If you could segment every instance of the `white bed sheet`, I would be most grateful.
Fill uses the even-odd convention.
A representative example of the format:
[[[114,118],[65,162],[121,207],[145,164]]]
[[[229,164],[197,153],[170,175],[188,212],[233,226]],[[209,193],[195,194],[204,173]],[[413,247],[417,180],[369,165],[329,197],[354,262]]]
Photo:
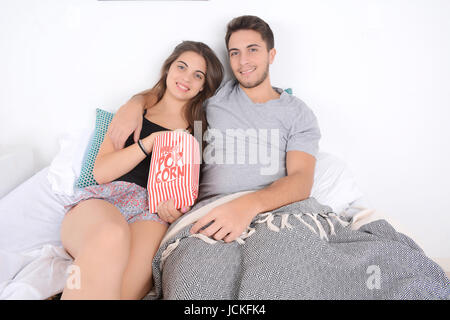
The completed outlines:
[[[64,288],[67,276],[67,271],[72,262],[71,258],[62,247],[48,244],[41,248],[22,253],[16,253],[0,250],[0,261],[7,261],[7,263],[2,263],[0,269],[0,273],[2,277],[6,277],[6,279],[0,279],[0,300],[42,300],[61,292]]]

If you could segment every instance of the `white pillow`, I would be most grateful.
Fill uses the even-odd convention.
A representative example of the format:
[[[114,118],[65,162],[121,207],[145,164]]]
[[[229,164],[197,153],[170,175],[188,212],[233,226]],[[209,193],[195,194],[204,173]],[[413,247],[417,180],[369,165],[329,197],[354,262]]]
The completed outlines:
[[[73,197],[55,194],[47,178],[49,168],[47,166],[13,190],[0,200],[0,299],[43,299],[60,291],[64,285],[65,269],[71,263],[71,259],[64,252],[60,238],[60,228],[65,212],[64,205],[73,201]]]
[[[315,198],[319,203],[330,206],[336,214],[340,214],[348,208],[352,202],[361,199],[364,195],[358,186],[352,174],[344,161],[335,156],[325,152],[319,152],[316,161],[315,173],[314,178],[314,183],[311,192],[311,196]]]
[[[0,249],[12,252],[21,252],[41,248],[46,244],[51,244],[57,246],[61,246],[60,235],[60,228],[62,220],[64,216],[64,205],[71,202],[73,197],[55,194],[52,190],[51,186],[47,178],[49,168],[47,166],[16,188],[0,200]]]
[[[73,195],[74,191],[74,185],[80,174],[82,163],[86,150],[94,132],[94,127],[90,127],[64,135],[59,141],[60,149],[50,165],[47,177],[54,193],[62,195]]]

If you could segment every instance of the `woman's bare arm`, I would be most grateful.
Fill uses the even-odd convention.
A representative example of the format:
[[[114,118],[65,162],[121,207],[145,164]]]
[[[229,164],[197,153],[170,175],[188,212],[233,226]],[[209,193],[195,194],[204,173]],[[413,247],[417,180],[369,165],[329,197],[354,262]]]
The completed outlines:
[[[99,151],[94,166],[93,175],[97,183],[102,184],[111,182],[127,173],[136,167],[140,162],[146,158],[146,156],[137,143],[131,145],[125,148],[115,151],[111,138],[106,134]],[[160,131],[151,134],[142,140],[143,146],[148,154],[152,151],[154,140],[157,136],[165,131]]]

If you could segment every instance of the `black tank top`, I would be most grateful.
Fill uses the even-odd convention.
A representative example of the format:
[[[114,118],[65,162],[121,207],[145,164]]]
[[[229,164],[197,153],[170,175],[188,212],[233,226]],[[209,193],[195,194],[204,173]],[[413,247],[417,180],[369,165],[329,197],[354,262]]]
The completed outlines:
[[[134,183],[144,188],[147,188],[148,179],[152,153],[150,152],[148,157],[143,160],[133,169],[121,177],[113,181],[124,181]],[[166,131],[170,130],[154,123],[145,118],[146,110],[145,111],[143,117],[142,129],[140,133],[140,139],[142,139],[154,132],[161,131]],[[134,134],[133,132],[128,138],[124,146],[127,147],[135,143],[133,138]]]

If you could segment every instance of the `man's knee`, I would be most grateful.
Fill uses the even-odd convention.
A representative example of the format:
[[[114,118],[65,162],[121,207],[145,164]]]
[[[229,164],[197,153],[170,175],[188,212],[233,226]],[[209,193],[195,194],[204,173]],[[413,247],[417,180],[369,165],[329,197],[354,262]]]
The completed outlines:
[[[236,292],[236,288],[239,284],[239,278],[240,254],[241,246],[235,242],[229,243],[218,242],[214,244],[209,244],[199,239],[193,238],[187,238],[176,248],[166,260],[162,271],[163,299],[233,299],[232,293]]]

